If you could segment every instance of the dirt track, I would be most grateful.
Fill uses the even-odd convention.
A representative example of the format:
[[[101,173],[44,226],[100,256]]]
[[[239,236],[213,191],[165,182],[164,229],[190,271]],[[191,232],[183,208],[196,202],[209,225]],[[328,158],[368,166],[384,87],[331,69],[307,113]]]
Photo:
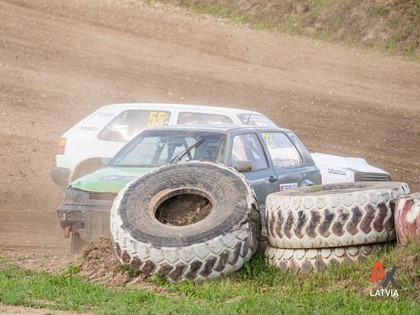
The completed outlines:
[[[9,255],[25,255],[51,269],[68,253],[69,241],[64,239],[54,212],[60,201],[60,193],[49,177],[49,169],[54,166],[56,145],[61,134],[80,119],[104,104],[137,101],[190,103],[247,108],[265,113],[281,126],[294,130],[311,151],[316,151],[363,157],[370,163],[389,171],[395,180],[408,182],[412,191],[420,191],[420,65],[387,57],[367,54],[359,51],[309,40],[250,30],[208,17],[198,17],[180,10],[159,5],[151,6],[126,0],[51,1],[47,0],[0,0],[0,173],[0,251]]]

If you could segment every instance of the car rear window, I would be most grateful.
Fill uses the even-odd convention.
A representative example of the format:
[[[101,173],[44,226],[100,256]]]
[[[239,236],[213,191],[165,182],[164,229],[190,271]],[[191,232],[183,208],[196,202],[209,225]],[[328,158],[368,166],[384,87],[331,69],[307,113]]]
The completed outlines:
[[[168,125],[171,113],[167,111],[139,110],[127,110],[122,112],[109,123],[98,135],[99,139],[107,141],[128,142],[142,130],[148,127]]]
[[[233,123],[232,119],[224,115],[212,114],[207,113],[187,112],[181,112],[180,114],[179,112],[177,124],[231,124]]]

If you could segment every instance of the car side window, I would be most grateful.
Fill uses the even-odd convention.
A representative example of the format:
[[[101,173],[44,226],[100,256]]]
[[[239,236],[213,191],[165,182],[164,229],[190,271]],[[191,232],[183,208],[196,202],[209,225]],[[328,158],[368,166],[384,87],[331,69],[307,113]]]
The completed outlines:
[[[224,115],[213,114],[193,112],[180,112],[178,116],[178,119],[177,124],[231,124],[233,123],[232,119]]]
[[[281,169],[297,167],[303,165],[303,160],[301,156],[296,148],[290,139],[282,132],[263,132],[262,135],[267,147],[273,163],[275,169]]]
[[[142,130],[148,127],[168,125],[169,120],[171,113],[167,111],[139,110],[127,110],[122,112],[117,116],[99,133],[98,138],[107,141],[128,142]]]
[[[268,168],[268,163],[261,144],[256,134],[252,133],[235,136],[233,140],[232,155],[231,160],[232,158],[233,163],[240,161],[249,161],[252,163],[252,167],[251,171],[256,171]]]

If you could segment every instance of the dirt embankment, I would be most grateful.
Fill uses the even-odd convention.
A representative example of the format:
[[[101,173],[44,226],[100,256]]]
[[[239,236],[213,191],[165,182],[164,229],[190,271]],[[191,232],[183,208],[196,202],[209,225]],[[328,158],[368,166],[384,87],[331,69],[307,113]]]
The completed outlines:
[[[323,1],[305,0],[263,1],[253,0],[249,1],[239,0],[228,1],[224,0],[160,0],[162,1],[184,6],[200,12],[211,13],[222,16],[241,22],[245,22],[258,28],[277,30],[288,33],[306,36],[334,42],[349,44],[353,46],[377,49],[398,55],[409,56],[418,60],[420,55],[420,3],[416,0],[367,0],[363,1],[345,0]]]
[[[157,4],[150,5],[126,0],[95,0],[53,1],[5,0],[0,2],[0,171],[0,252],[13,258],[25,254],[27,263],[50,269],[68,259],[69,241],[63,238],[55,212],[60,200],[60,193],[49,177],[49,169],[54,166],[56,145],[62,133],[82,118],[104,104],[123,102],[143,101],[189,103],[248,108],[265,113],[281,126],[294,130],[310,150],[365,158],[369,163],[388,170],[395,180],[407,182],[413,191],[420,191],[420,103],[420,68],[419,64],[371,54],[311,40],[255,31],[206,16],[196,16],[180,9]]]

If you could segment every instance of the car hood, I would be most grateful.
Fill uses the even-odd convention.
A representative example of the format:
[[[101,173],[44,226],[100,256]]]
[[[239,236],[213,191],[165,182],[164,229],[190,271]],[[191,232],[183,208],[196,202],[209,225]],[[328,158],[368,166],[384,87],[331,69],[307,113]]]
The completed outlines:
[[[118,193],[127,183],[136,178],[146,173],[153,168],[147,167],[106,167],[96,171],[93,173],[75,180],[71,185],[74,188],[86,191]]]
[[[311,153],[311,155],[317,165],[324,167],[325,166],[338,167],[338,168],[350,170],[354,172],[362,172],[383,173],[387,173],[386,171],[370,165],[365,160],[361,158],[349,157],[344,157],[340,156],[321,153]]]
[[[340,156],[321,153],[310,153],[317,167],[321,170],[322,182],[323,183],[351,182],[355,180],[355,174],[357,173],[378,174],[389,175],[389,173],[383,170],[373,166],[369,165],[365,160],[361,158],[349,157],[344,157]]]

